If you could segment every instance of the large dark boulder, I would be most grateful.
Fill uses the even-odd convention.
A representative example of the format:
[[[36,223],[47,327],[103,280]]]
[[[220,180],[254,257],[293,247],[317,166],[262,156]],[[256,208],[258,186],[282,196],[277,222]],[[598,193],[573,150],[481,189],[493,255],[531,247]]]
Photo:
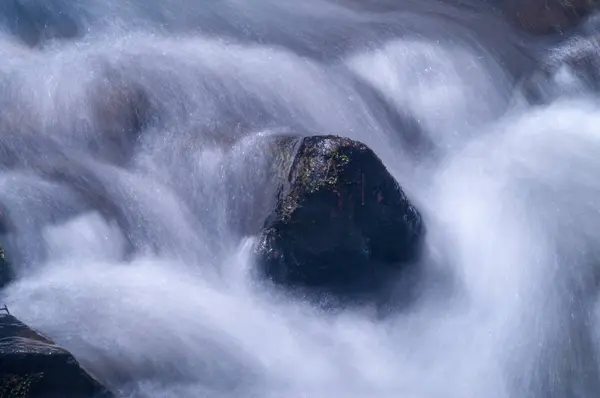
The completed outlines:
[[[384,281],[390,273],[405,268],[417,258],[424,230],[420,214],[412,205],[398,184],[372,150],[360,142],[335,136],[313,136],[305,138],[277,138],[274,146],[278,152],[273,167],[279,167],[280,176],[278,196],[275,208],[265,223],[256,248],[259,269],[275,283],[293,287],[312,288],[330,293],[351,293],[370,292]]]
[[[0,397],[43,398],[108,398],[114,396],[109,392],[83,369],[69,352],[59,347],[52,341],[25,325],[13,316],[3,313],[0,317]]]

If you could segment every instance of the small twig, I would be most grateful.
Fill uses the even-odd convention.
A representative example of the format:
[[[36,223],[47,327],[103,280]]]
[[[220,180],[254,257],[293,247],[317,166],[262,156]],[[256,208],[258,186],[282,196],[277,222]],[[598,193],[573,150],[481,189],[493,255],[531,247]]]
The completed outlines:
[[[4,306],[0,308],[0,311],[2,311],[6,312],[7,315],[11,315],[6,305],[4,305]]]

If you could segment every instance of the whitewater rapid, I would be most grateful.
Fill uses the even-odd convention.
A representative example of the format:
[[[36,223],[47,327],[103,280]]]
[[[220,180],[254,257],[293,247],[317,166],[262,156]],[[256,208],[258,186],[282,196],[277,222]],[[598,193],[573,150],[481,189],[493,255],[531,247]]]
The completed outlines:
[[[0,240],[15,268],[17,279],[0,293],[0,304],[7,304],[12,313],[72,352],[89,371],[122,397],[405,398],[533,398],[596,397],[600,392],[597,289],[600,229],[600,136],[598,99],[581,89],[548,104],[528,105],[519,93],[518,78],[531,71],[545,43],[522,36],[482,7],[461,7],[433,2],[359,4],[351,1],[213,0],[125,1],[28,1],[0,5],[0,202],[3,219]],[[424,216],[428,231],[417,300],[406,309],[384,315],[369,306],[333,312],[318,309],[253,277],[250,250],[265,211],[263,194],[273,188],[262,172],[261,136],[269,133],[337,134],[363,141],[378,154]]]

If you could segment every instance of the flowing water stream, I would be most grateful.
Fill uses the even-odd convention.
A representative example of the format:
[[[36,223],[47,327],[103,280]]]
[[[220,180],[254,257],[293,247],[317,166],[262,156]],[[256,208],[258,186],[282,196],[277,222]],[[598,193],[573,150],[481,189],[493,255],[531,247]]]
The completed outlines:
[[[73,352],[86,368],[122,397],[393,398],[591,398],[600,395],[597,343],[600,333],[596,292],[600,259],[600,102],[580,83],[557,75],[552,87],[570,86],[544,104],[528,105],[516,85],[557,42],[523,36],[482,5],[473,2],[312,0],[5,0],[0,7],[0,160],[1,242],[15,267],[16,281],[0,292],[0,299],[15,315]],[[250,253],[268,183],[262,170],[261,136],[272,133],[337,134],[361,140],[375,150],[422,213],[428,229],[418,298],[406,309],[383,316],[368,306],[335,311],[320,310],[253,277]]]

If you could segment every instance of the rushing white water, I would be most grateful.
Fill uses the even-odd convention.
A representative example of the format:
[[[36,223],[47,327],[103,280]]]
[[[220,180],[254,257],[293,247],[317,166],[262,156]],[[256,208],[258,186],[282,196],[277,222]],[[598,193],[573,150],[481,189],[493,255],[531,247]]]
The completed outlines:
[[[575,85],[569,96],[535,108],[520,101],[514,79],[531,69],[531,60],[543,45],[519,36],[495,16],[465,1],[462,7],[431,1],[387,3],[315,0],[29,1],[3,2],[0,48],[0,194],[5,232],[0,239],[15,267],[17,280],[0,293],[12,313],[66,347],[98,378],[123,397],[325,397],[488,398],[597,397],[600,393],[597,352],[596,270],[600,261],[600,155],[600,109],[596,99]],[[252,277],[250,251],[267,182],[261,172],[260,134],[285,130],[302,134],[333,133],[361,140],[376,150],[424,216],[428,232],[418,299],[407,308],[383,317],[369,306],[330,313],[288,296]]]

